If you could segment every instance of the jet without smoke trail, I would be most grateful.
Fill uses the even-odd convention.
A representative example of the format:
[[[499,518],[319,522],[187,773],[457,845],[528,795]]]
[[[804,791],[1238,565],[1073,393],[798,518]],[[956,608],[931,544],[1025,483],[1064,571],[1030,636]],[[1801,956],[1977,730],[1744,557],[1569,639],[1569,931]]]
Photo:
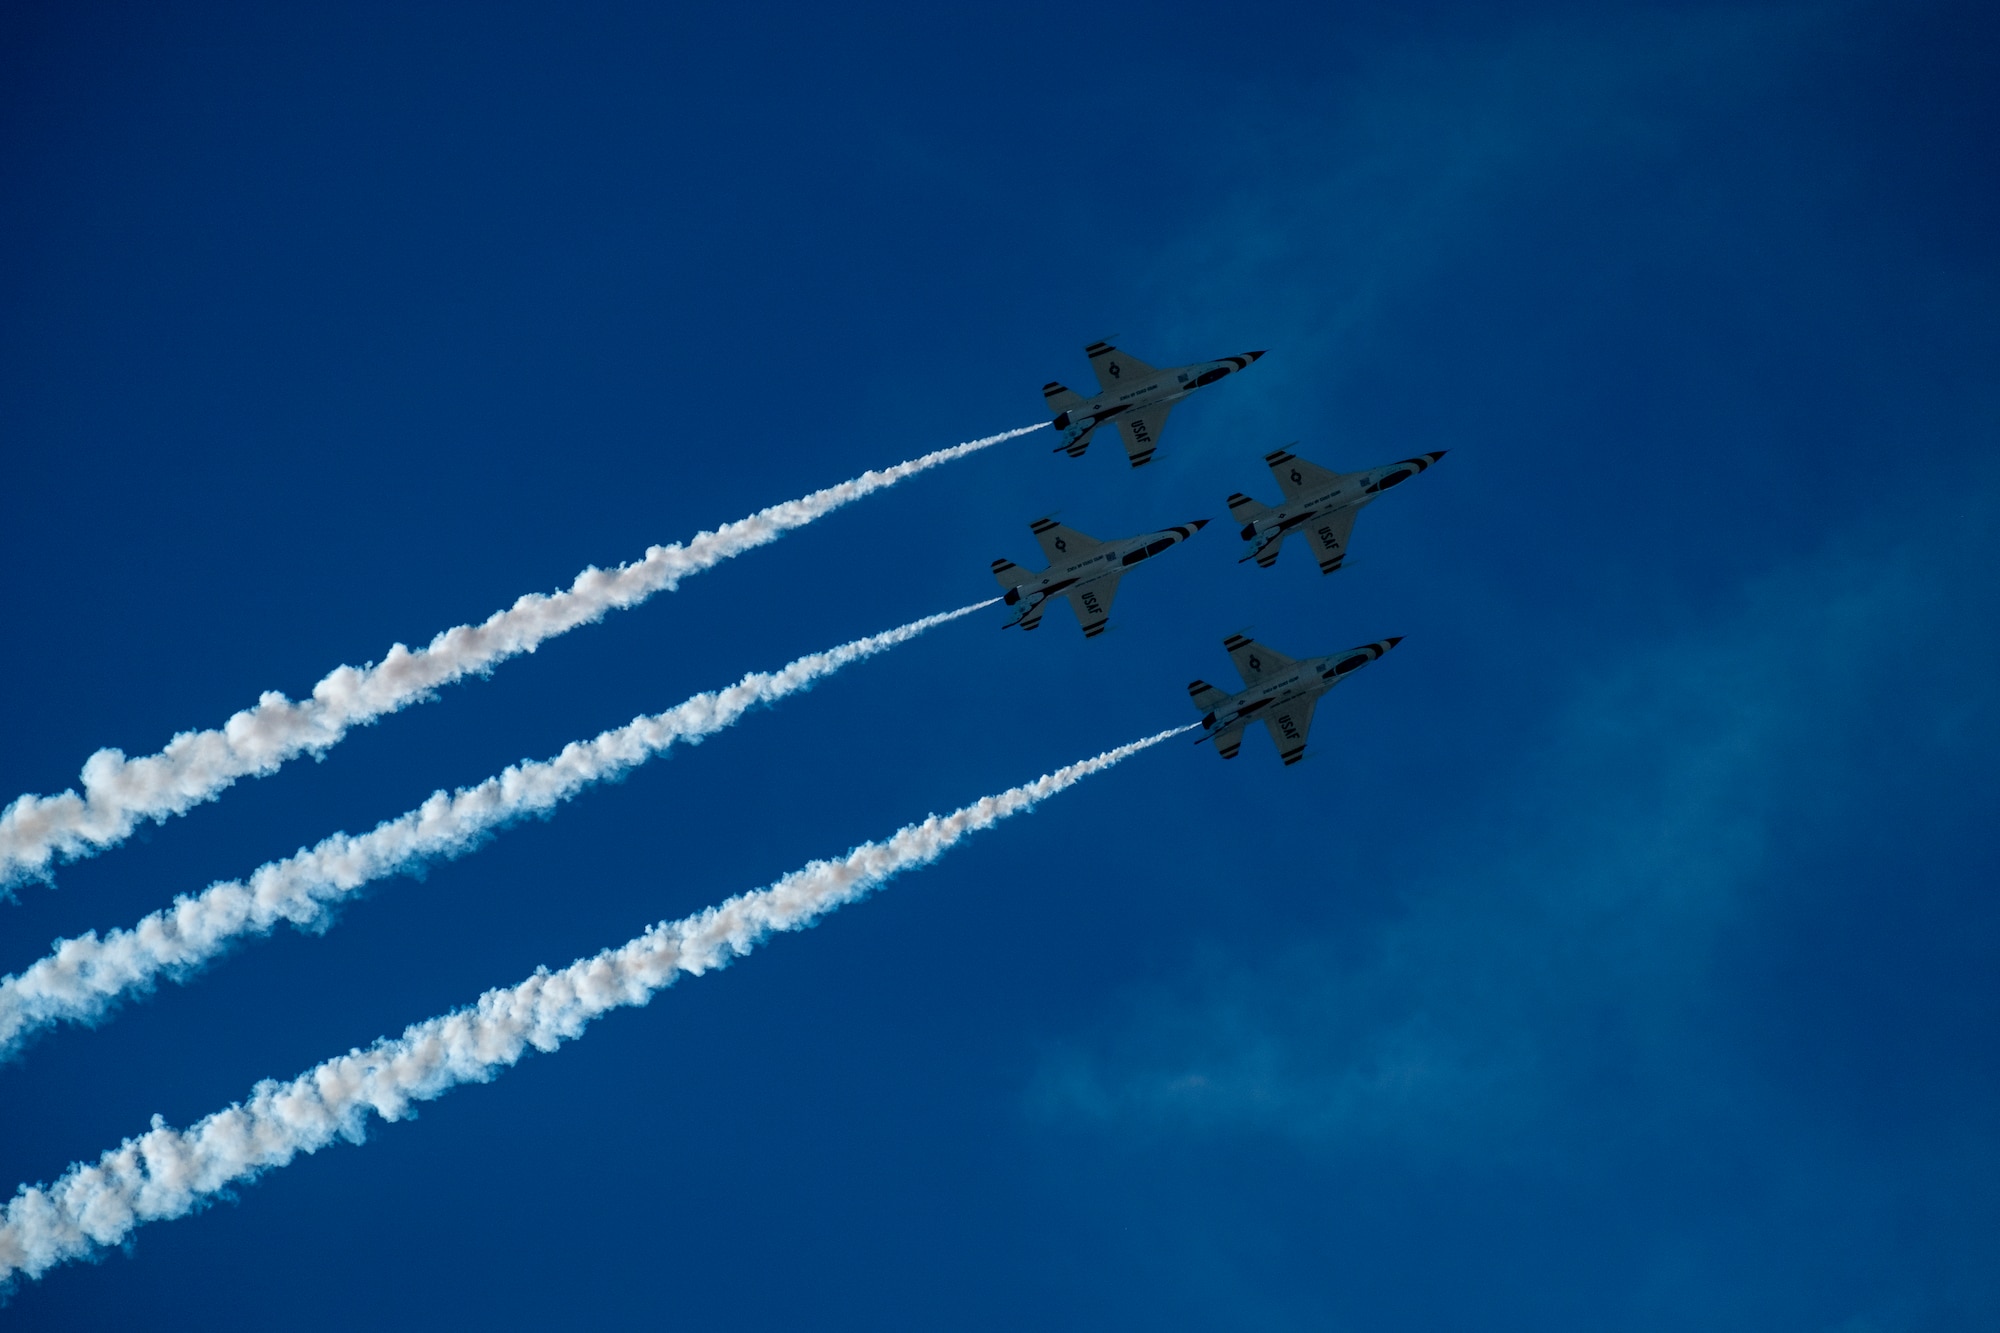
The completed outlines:
[[[1122,746],[956,810],[906,827],[885,841],[863,844],[841,859],[812,862],[766,888],[737,896],[691,917],[655,926],[632,940],[553,973],[543,968],[517,986],[489,991],[467,1009],[414,1025],[402,1035],[327,1061],[287,1083],[261,1082],[249,1098],[178,1132],[155,1116],[151,1129],[88,1164],[75,1164],[51,1187],[22,1187],[0,1217],[0,1286],[123,1241],[140,1223],[181,1217],[230,1187],[343,1138],[360,1142],[370,1111],[391,1122],[413,1114],[412,1103],[435,1098],[459,1083],[489,1080],[532,1048],[549,1053],[613,1007],[640,1005],[684,974],[698,976],[748,953],[774,931],[805,929],[827,913],[868,894],[896,874],[931,863],[970,832],[983,830],[1150,746],[1191,729],[1183,726]]]
[[[316,685],[309,700],[296,703],[276,692],[266,692],[255,707],[237,713],[220,729],[177,734],[160,753],[132,760],[116,749],[99,750],[82,767],[82,796],[71,790],[54,796],[22,795],[0,812],[0,893],[28,879],[46,878],[53,860],[86,857],[124,841],[143,820],[163,821],[214,798],[241,777],[266,775],[300,754],[325,752],[349,730],[429,697],[437,688],[536,648],[549,639],[677,586],[680,579],[774,540],[846,504],[930,468],[1038,429],[1039,423],[953,446],[776,505],[678,544],[651,547],[644,558],[609,571],[588,567],[565,592],[526,595],[480,624],[447,629],[421,650],[394,644],[382,661],[365,668],[339,667]]]
[[[421,806],[356,838],[341,833],[252,873],[244,881],[224,881],[147,916],[133,927],[58,941],[50,954],[16,975],[0,978],[0,1061],[12,1056],[30,1035],[57,1022],[93,1022],[123,996],[150,989],[163,975],[180,981],[245,936],[266,934],[284,920],[307,930],[327,925],[336,904],[367,883],[434,858],[459,855],[501,826],[550,809],[591,785],[622,774],[678,743],[696,743],[734,723],[749,710],[809,687],[827,674],[998,602],[997,597],[795,660],[777,672],[753,672],[724,690],[699,693],[676,707],[567,747],[552,760],[518,764],[474,787],[436,793]]]

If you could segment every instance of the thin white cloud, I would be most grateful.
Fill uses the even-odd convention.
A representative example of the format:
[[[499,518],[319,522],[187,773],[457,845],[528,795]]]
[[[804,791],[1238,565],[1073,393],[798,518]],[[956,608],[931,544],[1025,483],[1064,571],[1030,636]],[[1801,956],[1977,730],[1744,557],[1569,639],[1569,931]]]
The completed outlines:
[[[1967,572],[1991,568],[1993,489],[1974,486],[1968,505],[1924,512],[1925,531],[1849,540],[1755,582],[1732,611],[1698,630],[1652,643],[1580,689],[1538,752],[1521,759],[1398,896],[1407,904],[1361,939],[1306,938],[1134,992],[1093,1027],[1051,1047],[1028,1094],[1031,1107],[1048,1120],[1098,1125],[1119,1134],[1273,1134],[1320,1152],[1372,1152],[1389,1145],[1418,1157],[1491,1163],[1558,1139],[1571,1158],[1577,1144],[1549,1127],[1580,1114],[1607,1068],[1692,1116],[1742,1089],[1697,1071],[1729,1060],[1705,1024],[1717,948],[1746,911],[1757,911],[1798,838],[1818,821],[1867,820],[1885,770],[1983,752],[2000,730],[1985,681],[1962,669],[1970,633],[1994,638],[1975,613],[1986,587]],[[1893,735],[1914,749],[1872,751]]]

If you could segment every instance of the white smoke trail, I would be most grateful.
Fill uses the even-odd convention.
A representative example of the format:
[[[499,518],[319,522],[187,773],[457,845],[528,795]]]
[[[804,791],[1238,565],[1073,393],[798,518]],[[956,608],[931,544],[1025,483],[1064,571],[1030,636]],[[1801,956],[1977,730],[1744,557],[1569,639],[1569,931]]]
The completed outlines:
[[[155,1116],[151,1130],[104,1154],[95,1164],[74,1164],[52,1187],[21,1187],[0,1220],[0,1285],[121,1242],[141,1223],[181,1217],[227,1188],[343,1138],[360,1142],[370,1111],[390,1122],[408,1116],[413,1102],[432,1099],[460,1083],[489,1080],[532,1048],[547,1052],[580,1035],[590,1021],[613,1008],[640,1005],[684,974],[697,976],[745,955],[772,932],[803,929],[830,911],[864,896],[901,871],[931,863],[970,832],[983,830],[1152,745],[1191,729],[1183,726],[1112,750],[857,848],[842,859],[815,861],[770,885],[684,919],[655,926],[627,943],[553,973],[543,968],[517,986],[490,991],[466,1009],[411,1026],[404,1034],[327,1061],[287,1083],[261,1082],[247,1099],[178,1132]]]
[[[614,778],[678,743],[695,743],[731,725],[750,709],[799,691],[839,669],[993,604],[997,597],[797,659],[776,672],[751,672],[729,688],[697,694],[674,708],[570,745],[551,760],[519,763],[473,787],[435,793],[420,806],[356,838],[342,833],[258,869],[242,881],[223,881],[147,916],[132,928],[59,940],[50,954],[16,975],[0,978],[0,1059],[9,1058],[34,1033],[57,1022],[93,1022],[123,996],[150,989],[163,975],[180,980],[245,936],[267,933],[283,920],[305,929],[325,928],[337,903],[372,880],[407,869],[422,861],[461,854],[503,824],[549,810],[594,783]]]
[[[217,796],[241,777],[267,775],[300,754],[326,752],[346,731],[431,696],[438,688],[535,648],[549,639],[677,586],[681,579],[776,539],[846,504],[928,469],[1038,429],[1044,422],[953,446],[787,501],[677,544],[650,547],[644,558],[609,571],[587,567],[564,593],[526,595],[480,624],[451,628],[417,651],[395,643],[380,662],[364,668],[341,666],[315,685],[310,700],[296,703],[277,692],[266,692],[255,707],[238,712],[220,729],[180,733],[158,754],[129,760],[119,749],[99,750],[81,771],[82,795],[72,790],[54,796],[22,795],[0,812],[0,894],[26,880],[47,877],[53,860],[83,858],[120,843],[144,820],[165,821]]]

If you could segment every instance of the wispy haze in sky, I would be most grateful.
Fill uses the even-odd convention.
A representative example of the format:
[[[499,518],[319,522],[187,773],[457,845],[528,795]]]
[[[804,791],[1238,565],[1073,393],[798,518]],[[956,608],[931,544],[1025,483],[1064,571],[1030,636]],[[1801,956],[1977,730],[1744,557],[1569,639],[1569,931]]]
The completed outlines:
[[[1271,348],[1258,364],[1176,409],[1153,467],[1129,471],[1109,434],[1074,462],[1041,430],[925,472],[348,737],[0,902],[0,975],[192,893],[799,655],[995,595],[994,557],[1040,567],[1030,519],[1116,537],[1278,498],[1259,457],[1281,445],[1334,469],[1449,453],[1360,517],[1346,569],[1323,579],[1298,549],[1260,571],[1225,520],[1122,585],[1109,634],[1086,643],[1062,609],[1025,637],[994,608],[939,628],[461,857],[342,900],[337,930],[283,933],[0,1063],[0,1184],[47,1182],[162,1119],[177,1128],[345,1052],[1077,758],[1193,721],[1186,682],[1235,683],[1220,640],[1239,629],[1299,657],[1407,636],[1319,707],[1309,762],[1283,769],[1260,731],[1229,764],[1177,737],[716,978],[598,1020],[587,1039],[317,1153],[103,1257],[16,1287],[0,1317],[19,1328],[548,1327],[637,1320],[727,1328],[1983,1329],[2000,1322],[2000,854],[1995,567],[2000,564],[2000,22],[1976,4],[1426,5],[754,11],[19,5],[0,17],[0,543],[9,595],[0,665],[0,798],[64,791],[103,746],[137,755],[382,652],[848,477],[1042,419],[1041,384],[1091,385],[1082,346],[1103,337],[1158,365]]]

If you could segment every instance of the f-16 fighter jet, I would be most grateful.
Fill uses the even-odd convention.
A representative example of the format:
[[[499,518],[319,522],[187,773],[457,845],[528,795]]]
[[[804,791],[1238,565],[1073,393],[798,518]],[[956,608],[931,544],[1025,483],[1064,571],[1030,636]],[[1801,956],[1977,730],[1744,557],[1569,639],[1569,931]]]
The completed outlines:
[[[1446,451],[1440,451],[1351,474],[1337,474],[1304,460],[1284,449],[1264,456],[1285,498],[1277,508],[1267,508],[1240,492],[1229,497],[1230,514],[1242,525],[1241,538],[1259,543],[1242,560],[1254,559],[1261,568],[1274,564],[1286,537],[1297,531],[1305,532],[1313,546],[1321,572],[1326,575],[1340,568],[1346,556],[1349,539],[1358,511],[1386,491],[1433,465]]]
[[[1096,428],[1109,421],[1117,425],[1133,468],[1150,462],[1171,407],[1195,391],[1243,369],[1266,353],[1254,351],[1218,360],[1158,370],[1101,341],[1085,348],[1101,390],[1098,396],[1088,399],[1057,382],[1048,383],[1043,390],[1048,406],[1057,413],[1053,423],[1064,441],[1056,451],[1082,457]]]
[[[1206,519],[1125,539],[1103,542],[1045,517],[1030,525],[1051,565],[1038,574],[1002,558],[992,562],[993,573],[1005,592],[1004,602],[1013,612],[1005,627],[1020,625],[1025,631],[1037,628],[1049,602],[1058,595],[1066,596],[1087,638],[1104,631],[1119,579],[1134,566],[1189,538],[1207,523]]]
[[[1197,678],[1188,687],[1195,706],[1205,712],[1203,741],[1213,739],[1223,759],[1236,757],[1245,726],[1254,721],[1263,720],[1285,765],[1295,764],[1303,757],[1317,699],[1352,672],[1376,660],[1402,640],[1394,637],[1321,658],[1294,660],[1238,634],[1223,641],[1247,687],[1234,696]]]

